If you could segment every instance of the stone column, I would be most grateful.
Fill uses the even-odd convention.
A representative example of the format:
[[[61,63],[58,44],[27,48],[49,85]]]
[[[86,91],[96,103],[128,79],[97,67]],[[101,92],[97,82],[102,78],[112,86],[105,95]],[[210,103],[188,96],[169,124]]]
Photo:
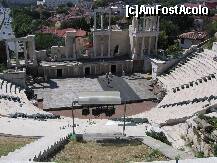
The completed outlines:
[[[103,13],[101,13],[101,30],[105,29],[104,28],[103,19]]]
[[[9,51],[8,42],[6,40],[5,44],[6,48],[7,60],[7,66],[10,67],[11,65],[11,61]]]
[[[94,14],[94,32],[97,28],[96,25],[97,27],[96,23],[97,19],[96,21],[97,17],[97,13],[95,11]]]
[[[150,16],[146,21],[146,28],[149,32],[150,28]]]
[[[111,30],[111,9],[109,12],[109,30]]]
[[[151,24],[150,22],[151,26],[150,24],[150,30],[153,31],[154,23],[154,18],[155,17],[151,16]]]
[[[158,36],[156,36],[155,41],[155,54],[157,54],[158,44]]]
[[[135,18],[135,31],[137,32],[139,29],[138,18]]]
[[[149,42],[148,53],[150,56],[151,52],[151,43],[152,39],[151,41],[152,37],[149,37]]]
[[[16,57],[16,67],[20,66],[19,65],[19,59],[17,45],[17,41],[14,41],[15,47],[15,52],[14,50]]]
[[[97,56],[96,55],[96,44],[95,35],[93,31],[93,57]]]
[[[71,32],[66,32],[65,41],[65,55],[66,59],[72,58],[75,59],[75,53],[74,49],[75,50],[74,46],[75,42],[75,33],[77,32],[73,32],[69,31]]]
[[[160,20],[160,16],[158,16],[157,19],[157,31],[159,31]]]
[[[31,60],[32,60],[34,65],[37,65],[37,58],[35,52],[35,35],[29,35],[27,36],[28,44],[28,52],[30,59]]]
[[[136,44],[137,46],[136,42],[136,38],[134,36],[133,38],[133,42],[132,53],[132,57],[133,61],[135,59],[137,59],[137,55]]]
[[[137,32],[138,30],[138,21],[136,17],[133,17],[132,23],[133,29],[133,30]]]
[[[157,25],[156,29],[157,33],[156,38],[155,48],[155,52],[157,55],[158,44],[159,30],[160,20],[160,16],[158,16],[157,19],[157,23],[156,27]]]
[[[26,47],[27,49],[26,44],[26,42],[24,41],[23,43],[24,47],[23,51],[24,50],[25,64],[26,66],[28,64],[27,51]]]
[[[147,30],[146,29],[146,18],[144,14],[143,23],[143,31]]]
[[[144,43],[145,37],[143,35],[142,39],[142,43],[141,54],[141,59],[143,59],[144,53]]]

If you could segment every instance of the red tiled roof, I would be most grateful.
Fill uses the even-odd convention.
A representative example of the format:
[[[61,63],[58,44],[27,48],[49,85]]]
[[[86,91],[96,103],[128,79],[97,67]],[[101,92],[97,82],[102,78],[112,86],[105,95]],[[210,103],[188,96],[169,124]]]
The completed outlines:
[[[208,36],[206,32],[186,32],[188,33],[184,33],[180,35],[179,34],[179,38],[189,39],[196,40],[202,40],[206,38]]]
[[[76,37],[85,37],[87,34],[87,32],[83,30],[79,29],[78,30],[76,29],[71,28],[63,29],[52,29],[47,27],[43,27],[40,31],[40,32],[45,33],[50,33],[60,37],[64,37],[67,31],[75,31],[76,33]]]

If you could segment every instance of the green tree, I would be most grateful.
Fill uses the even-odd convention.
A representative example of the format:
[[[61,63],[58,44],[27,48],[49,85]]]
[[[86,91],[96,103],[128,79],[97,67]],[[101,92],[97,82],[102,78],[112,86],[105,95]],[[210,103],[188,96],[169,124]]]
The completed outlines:
[[[90,31],[90,24],[88,23],[87,22],[84,17],[80,18],[71,20],[63,21],[61,25],[61,29],[72,28],[77,29],[81,29],[86,31]]]
[[[179,45],[179,43],[175,43],[175,44],[169,46],[167,50],[166,51],[167,56],[168,55],[175,56],[175,57],[179,55],[182,50]]]
[[[158,45],[159,49],[164,49],[164,50],[168,48],[168,36],[165,31],[161,31],[159,35]]]
[[[52,34],[38,33],[37,32],[35,40],[36,44],[36,49],[39,50],[44,50],[44,49],[48,50],[52,47],[50,46],[60,46],[64,45],[64,39],[56,36]]]
[[[208,23],[205,28],[209,35],[209,36],[213,37],[214,35],[217,31],[217,21],[213,21],[213,22]]]
[[[98,0],[94,1],[94,8],[103,7],[105,7],[108,2],[109,1],[103,0]]]

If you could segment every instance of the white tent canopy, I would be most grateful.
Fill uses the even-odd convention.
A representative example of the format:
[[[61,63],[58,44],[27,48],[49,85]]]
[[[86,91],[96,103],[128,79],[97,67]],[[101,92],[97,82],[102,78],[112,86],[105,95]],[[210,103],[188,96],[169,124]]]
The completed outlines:
[[[78,105],[117,105],[121,104],[121,101],[120,92],[116,91],[104,91],[102,92],[80,92],[77,99]]]

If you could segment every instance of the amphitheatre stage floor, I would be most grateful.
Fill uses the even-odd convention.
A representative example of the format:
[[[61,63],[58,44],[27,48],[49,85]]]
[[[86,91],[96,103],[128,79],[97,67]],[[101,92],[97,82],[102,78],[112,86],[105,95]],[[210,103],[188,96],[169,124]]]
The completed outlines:
[[[72,106],[73,99],[76,98],[79,92],[103,91],[120,91],[121,95],[122,101],[133,102],[141,102],[147,100],[156,99],[156,97],[151,89],[150,85],[150,81],[143,79],[138,79],[134,80],[124,79],[120,77],[114,76],[108,86],[107,82],[105,77],[93,78],[77,78],[55,79],[51,79],[48,83],[34,84],[33,88],[38,99],[43,99],[43,108],[46,110],[60,110],[64,108],[67,108]]]

